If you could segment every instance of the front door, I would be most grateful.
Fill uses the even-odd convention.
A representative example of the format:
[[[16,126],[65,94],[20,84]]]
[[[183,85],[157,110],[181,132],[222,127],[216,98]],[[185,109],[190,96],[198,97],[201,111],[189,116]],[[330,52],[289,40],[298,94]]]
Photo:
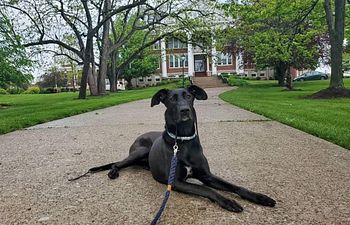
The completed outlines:
[[[205,55],[194,55],[194,68],[195,76],[200,77],[206,76],[206,59]]]

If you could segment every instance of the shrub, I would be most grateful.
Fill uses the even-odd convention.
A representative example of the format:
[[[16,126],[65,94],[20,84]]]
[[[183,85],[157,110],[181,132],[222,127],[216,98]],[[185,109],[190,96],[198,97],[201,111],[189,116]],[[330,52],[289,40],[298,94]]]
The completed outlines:
[[[175,85],[179,88],[182,88],[183,87],[182,83],[183,85],[183,81],[181,77],[180,79],[177,80],[177,84]],[[185,82],[184,83],[185,87],[187,87],[191,85],[191,83],[188,77],[187,79],[185,76]]]
[[[65,87],[62,87],[60,90],[60,92],[69,92],[69,89]]]
[[[21,88],[11,88],[7,89],[7,92],[10,94],[19,94],[23,93],[24,90]]]
[[[156,83],[155,86],[159,86],[168,84],[177,82],[179,80],[175,79],[164,79],[164,77],[161,81]]]
[[[231,75],[228,73],[221,73],[220,76],[224,78],[227,78]]]
[[[47,94],[56,93],[60,92],[60,89],[52,88],[53,87],[49,88],[44,88],[40,89],[40,94]]]
[[[5,89],[1,88],[0,89],[0,95],[5,95],[9,94]]]
[[[33,86],[31,87],[29,87],[25,92],[24,90],[23,94],[39,94],[40,92],[40,88],[37,86]]]
[[[261,80],[261,77],[256,77],[256,80]]]
[[[231,86],[246,86],[250,84],[244,79],[238,79],[233,77],[229,77],[227,80],[228,84]]]

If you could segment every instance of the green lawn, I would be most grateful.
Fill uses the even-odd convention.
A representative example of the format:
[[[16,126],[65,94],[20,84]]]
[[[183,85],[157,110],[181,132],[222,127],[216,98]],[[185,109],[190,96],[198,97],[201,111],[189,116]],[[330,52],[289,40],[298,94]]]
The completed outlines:
[[[220,98],[230,103],[265,116],[304,131],[332,142],[345,148],[350,149],[350,99],[322,100],[314,100],[302,98],[328,86],[329,80],[324,81],[295,82],[295,88],[300,90],[294,91],[283,91],[281,87],[276,87],[276,81],[250,81],[250,86],[241,87],[237,90],[227,92],[220,95]],[[345,85],[350,89],[350,79],[345,79]]]
[[[19,129],[65,117],[93,110],[141,99],[149,98],[158,90],[162,88],[173,88],[177,84],[168,84],[168,85],[128,91],[123,91],[105,96],[89,97],[85,100],[77,100],[78,92],[74,93],[42,94],[0,95],[0,105],[8,105],[8,107],[0,107],[0,134],[2,134]]]

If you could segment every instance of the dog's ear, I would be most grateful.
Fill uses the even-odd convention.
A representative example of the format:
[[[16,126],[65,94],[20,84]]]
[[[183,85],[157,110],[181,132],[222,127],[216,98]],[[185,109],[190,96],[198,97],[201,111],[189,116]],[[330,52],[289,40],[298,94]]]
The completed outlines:
[[[192,94],[194,95],[195,99],[200,100],[206,100],[208,97],[206,92],[201,88],[195,85],[192,85],[188,87],[188,91]]]
[[[168,93],[168,89],[162,89],[158,91],[152,98],[151,103],[151,107],[155,106],[153,105],[157,105],[161,102],[165,102],[164,101],[166,98]]]

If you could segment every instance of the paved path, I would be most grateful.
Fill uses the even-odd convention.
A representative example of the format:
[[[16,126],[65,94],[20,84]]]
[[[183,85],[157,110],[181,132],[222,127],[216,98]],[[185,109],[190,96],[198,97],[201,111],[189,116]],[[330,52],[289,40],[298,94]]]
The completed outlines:
[[[127,155],[128,147],[139,134],[152,130],[162,130],[164,106],[150,107],[149,99],[135,102],[108,108],[36,126],[26,130],[18,131],[0,136],[0,224],[131,224],[149,224],[161,202],[166,187],[153,180],[149,172],[138,168],[128,168],[121,172],[118,180],[108,180],[105,171],[71,183],[66,180],[77,175],[91,167],[121,159]],[[212,172],[232,182],[269,195],[277,199],[277,207],[272,209],[254,205],[231,194],[224,195],[237,200],[246,210],[240,214],[228,212],[205,199],[174,192],[160,224],[207,224],[263,225],[278,224],[313,225],[318,224],[332,225],[350,224],[350,151],[305,133],[225,103],[218,98],[217,94],[228,89],[208,89],[209,100],[196,103],[202,145],[211,166]]]

